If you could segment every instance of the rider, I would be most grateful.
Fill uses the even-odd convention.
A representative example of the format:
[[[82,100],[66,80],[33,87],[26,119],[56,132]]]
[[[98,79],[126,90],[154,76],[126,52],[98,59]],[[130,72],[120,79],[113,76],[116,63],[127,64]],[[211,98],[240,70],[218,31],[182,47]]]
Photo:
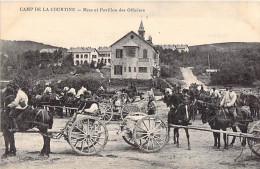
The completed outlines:
[[[10,114],[9,115],[12,120],[13,129],[11,130],[14,132],[18,131],[18,126],[16,121],[16,117],[25,110],[28,106],[28,97],[26,93],[22,90],[20,89],[18,85],[14,85],[13,88],[14,92],[16,95],[16,97],[14,101],[10,103],[10,104],[6,107],[11,108]]]
[[[71,87],[67,94],[71,96],[75,96],[76,95],[76,91],[75,88]]]
[[[81,89],[78,90],[76,97],[79,98],[79,97],[84,95],[84,93],[88,90],[83,86],[82,85]]]
[[[215,87],[213,87],[211,91],[210,95],[215,103],[216,103],[218,106],[221,98],[221,96],[218,90],[217,91]]]
[[[237,98],[237,94],[233,91],[233,87],[231,86],[230,85],[227,89],[227,90],[224,97],[223,98],[220,104],[220,106],[226,108],[225,111],[232,115],[233,115],[234,121],[234,125],[237,125],[237,120],[236,105],[235,105]]]
[[[52,91],[52,90],[49,83],[46,83],[45,85],[46,87],[44,91],[43,90],[43,95],[50,95]]]
[[[83,105],[84,109],[84,112],[87,113],[95,113],[98,109],[99,105],[98,107],[98,102],[94,101],[92,98],[91,92],[89,90],[87,97],[84,101],[84,107]]]

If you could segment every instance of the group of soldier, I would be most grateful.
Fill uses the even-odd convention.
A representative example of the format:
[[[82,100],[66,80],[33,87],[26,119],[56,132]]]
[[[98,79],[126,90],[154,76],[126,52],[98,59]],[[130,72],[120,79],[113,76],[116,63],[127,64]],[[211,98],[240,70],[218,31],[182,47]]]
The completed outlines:
[[[188,105],[190,109],[190,107],[195,105],[197,99],[200,99],[203,94],[207,93],[201,85],[200,90],[196,89],[183,89],[179,86],[177,86],[172,89],[166,87],[165,92],[164,101],[171,111],[175,112],[180,104]],[[230,86],[226,88],[223,98],[218,89],[213,88],[208,92],[211,99],[213,99],[215,104],[219,104],[219,106],[225,108],[227,112],[233,116],[235,121],[237,116],[236,110],[236,106],[237,94],[234,92],[233,87]],[[18,128],[15,120],[15,118],[21,111],[25,110],[28,106],[28,97],[26,93],[17,85],[12,86],[15,96],[16,96],[13,102],[6,106],[11,109],[10,115],[13,120],[14,131]],[[70,88],[66,86],[62,88],[58,87],[56,90],[56,94],[62,95],[66,95],[74,97],[80,97],[87,94],[90,98],[92,96],[91,91],[86,90],[86,87],[82,86],[78,89],[77,94],[75,88],[72,87]],[[154,95],[152,87],[148,93],[148,97],[147,112],[149,116],[155,114],[156,108],[154,101]],[[115,106],[120,105],[125,102],[126,97],[122,93],[118,92],[115,96],[113,102]],[[45,83],[45,88],[42,94],[43,96],[47,96],[52,95],[53,91],[49,83]],[[135,85],[130,87],[136,90]],[[105,90],[101,85],[100,90]],[[187,119],[191,118],[187,113]],[[12,87],[8,84],[8,88]],[[91,106],[87,107],[92,109]]]
[[[202,85],[201,85],[199,91],[198,88],[194,88],[190,87],[189,89],[184,89],[182,90],[180,86],[175,86],[174,88],[170,89],[171,88],[166,88],[165,92],[164,101],[166,104],[170,109],[170,111],[175,112],[181,104],[182,105],[187,105],[187,111],[190,111],[193,107],[194,109],[197,100],[202,100],[206,102],[210,102],[214,104],[216,106],[223,108],[225,112],[229,115],[233,117],[234,125],[237,125],[237,116],[236,107],[237,95],[233,89],[233,86],[229,86],[227,87],[225,92],[221,95],[220,91],[218,90],[214,87],[209,91],[205,91]],[[191,120],[191,115],[187,113],[186,115],[185,113],[186,119],[188,122],[190,118]]]

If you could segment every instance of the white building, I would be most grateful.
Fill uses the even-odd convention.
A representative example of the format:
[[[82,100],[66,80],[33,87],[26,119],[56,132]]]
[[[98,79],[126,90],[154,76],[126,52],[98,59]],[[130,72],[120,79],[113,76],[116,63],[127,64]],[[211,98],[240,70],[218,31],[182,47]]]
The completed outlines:
[[[185,52],[189,52],[189,48],[188,45],[184,44],[180,44],[182,45],[176,45],[176,51],[177,49],[179,53]]]
[[[96,64],[97,63],[99,58],[98,57],[98,51],[94,48],[88,47],[86,48],[82,47],[78,47],[76,48],[70,48],[68,51],[68,53],[71,53],[73,57],[73,61],[74,65],[80,65],[88,63],[89,65],[92,61]]]
[[[97,50],[99,55],[98,56],[98,62],[102,62],[101,61],[103,58],[103,62],[106,66],[110,66],[111,64],[111,48],[109,47],[99,47]]]

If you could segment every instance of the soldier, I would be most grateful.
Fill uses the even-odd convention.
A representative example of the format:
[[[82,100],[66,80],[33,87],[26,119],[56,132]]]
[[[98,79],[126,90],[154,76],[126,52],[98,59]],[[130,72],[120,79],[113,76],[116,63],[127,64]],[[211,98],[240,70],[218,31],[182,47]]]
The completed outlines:
[[[234,124],[233,124],[234,126],[237,125],[237,120],[236,105],[235,105],[237,98],[237,94],[233,91],[233,87],[231,86],[230,85],[227,89],[227,90],[220,104],[220,106],[225,108],[225,111],[230,114],[233,115],[234,120]]]
[[[154,115],[156,111],[156,106],[154,100],[154,96],[152,92],[150,91],[148,91],[148,95],[149,99],[147,107],[148,109],[147,114],[150,115]]]
[[[13,130],[12,128],[11,132],[15,132],[18,131],[18,126],[16,121],[16,117],[26,109],[28,105],[28,97],[26,93],[22,90],[20,89],[18,85],[14,85],[13,89],[15,94],[16,94],[16,97],[14,101],[10,103],[7,107],[11,109],[10,113],[9,115],[12,120]]]

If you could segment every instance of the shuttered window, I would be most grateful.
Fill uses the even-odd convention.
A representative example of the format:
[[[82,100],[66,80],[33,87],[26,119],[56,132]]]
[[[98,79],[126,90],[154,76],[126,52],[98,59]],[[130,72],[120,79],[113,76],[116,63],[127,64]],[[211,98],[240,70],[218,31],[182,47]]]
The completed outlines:
[[[147,67],[139,67],[139,73],[147,73]]]
[[[143,58],[147,58],[147,49],[143,49]]]
[[[122,58],[123,52],[123,50],[121,49],[116,49],[116,58]]]
[[[114,74],[117,75],[122,75],[122,66],[120,65],[115,65],[114,68]]]

